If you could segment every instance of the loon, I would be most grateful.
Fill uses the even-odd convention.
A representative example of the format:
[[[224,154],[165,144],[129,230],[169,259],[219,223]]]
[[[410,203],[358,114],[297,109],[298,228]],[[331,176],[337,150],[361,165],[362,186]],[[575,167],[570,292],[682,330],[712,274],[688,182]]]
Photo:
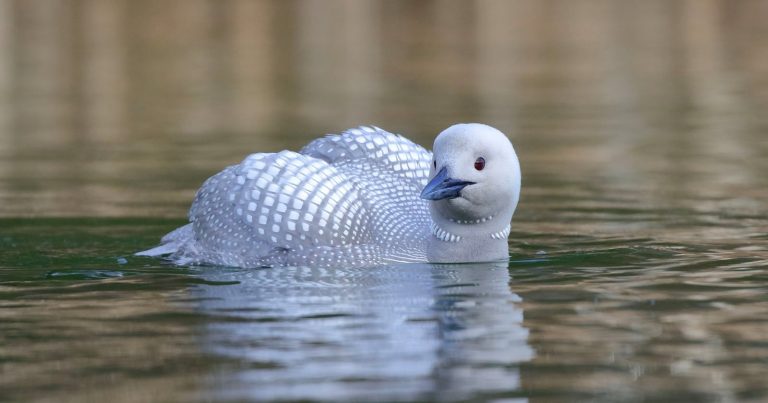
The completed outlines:
[[[160,246],[135,254],[141,256],[168,256],[175,264],[245,267],[301,266],[322,267],[338,266],[355,267],[404,262],[448,263],[508,260],[508,240],[511,220],[519,200],[521,177],[519,162],[512,144],[502,132],[483,123],[455,124],[436,136],[432,153],[407,139],[374,126],[363,126],[313,140],[299,152],[257,153],[207,179],[197,193],[188,215],[189,223],[163,236]]]

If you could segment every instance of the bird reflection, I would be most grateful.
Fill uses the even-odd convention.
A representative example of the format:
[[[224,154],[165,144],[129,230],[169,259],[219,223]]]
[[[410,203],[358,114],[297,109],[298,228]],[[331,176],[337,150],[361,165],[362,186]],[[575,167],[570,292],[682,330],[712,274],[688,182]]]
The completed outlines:
[[[532,359],[535,351],[527,344],[528,331],[523,325],[523,311],[517,304],[522,300],[510,290],[510,279],[506,263],[452,265],[414,264],[352,269],[288,268],[249,270],[222,268],[202,271],[202,278],[227,285],[204,285],[194,291],[199,301],[199,309],[210,318],[201,347],[207,352],[232,359],[237,365],[225,368],[212,382],[211,397],[242,399],[257,398],[354,400],[364,398],[386,400],[410,398],[429,399],[470,397],[477,393],[517,391],[521,387],[518,364]]]

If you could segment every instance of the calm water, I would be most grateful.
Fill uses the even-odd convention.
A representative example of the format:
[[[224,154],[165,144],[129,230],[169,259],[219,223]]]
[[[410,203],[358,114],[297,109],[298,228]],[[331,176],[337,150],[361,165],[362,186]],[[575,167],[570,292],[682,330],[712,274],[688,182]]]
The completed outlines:
[[[247,401],[251,400],[398,401],[768,401],[768,63],[768,1],[532,1],[424,2],[84,1],[0,1],[0,401]],[[131,256],[183,222],[194,192],[204,179],[250,152],[295,149],[317,136],[367,122],[401,133],[428,147],[438,131],[459,121],[482,121],[509,132],[522,162],[523,192],[510,236],[510,264],[417,265],[324,269],[294,268],[253,270],[172,266],[161,261]]]

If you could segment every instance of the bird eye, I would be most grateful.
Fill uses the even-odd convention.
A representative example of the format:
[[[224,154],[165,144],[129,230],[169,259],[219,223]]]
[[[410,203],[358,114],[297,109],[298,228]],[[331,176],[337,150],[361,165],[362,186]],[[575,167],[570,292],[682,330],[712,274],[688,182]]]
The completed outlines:
[[[433,165],[436,170],[436,160],[433,160]]]
[[[483,170],[485,166],[485,159],[482,157],[478,157],[475,162],[474,165],[475,169],[479,171]]]

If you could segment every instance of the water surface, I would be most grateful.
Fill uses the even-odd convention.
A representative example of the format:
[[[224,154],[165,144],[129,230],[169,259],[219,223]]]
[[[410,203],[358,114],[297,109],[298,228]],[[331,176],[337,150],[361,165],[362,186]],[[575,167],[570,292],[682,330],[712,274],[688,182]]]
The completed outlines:
[[[763,401],[768,399],[768,140],[768,58],[767,1],[612,2],[604,1],[333,2],[77,1],[0,1],[0,401],[246,401],[250,400],[511,401]],[[437,132],[459,121],[480,121],[502,128],[514,142],[523,169],[523,191],[512,229],[509,264],[436,265],[420,264],[328,269],[294,268],[255,270],[173,266],[159,260],[131,256],[182,223],[196,189],[207,177],[251,152],[297,149],[316,136],[364,123],[399,132],[428,147]]]

